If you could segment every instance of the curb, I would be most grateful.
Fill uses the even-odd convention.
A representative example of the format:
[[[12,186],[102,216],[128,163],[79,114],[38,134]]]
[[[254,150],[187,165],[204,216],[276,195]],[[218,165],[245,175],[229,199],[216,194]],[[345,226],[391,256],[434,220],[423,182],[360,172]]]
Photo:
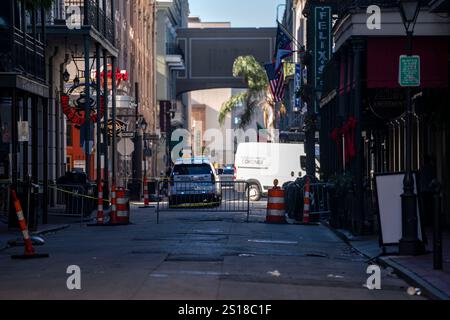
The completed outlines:
[[[65,224],[56,226],[52,227],[46,228],[43,230],[30,233],[33,235],[43,235],[54,232],[60,231],[70,227],[70,225],[68,224]]]
[[[30,235],[33,236],[39,236],[54,232],[61,231],[71,226],[68,224],[62,224],[64,225],[53,226],[55,227],[50,227],[40,231],[30,232]],[[3,251],[9,248],[11,248],[10,247],[7,241],[5,246],[0,246],[0,251]]]
[[[356,251],[371,260],[375,259],[377,263],[385,267],[389,267],[393,269],[399,276],[409,284],[415,287],[419,287],[426,294],[424,295],[428,297],[435,300],[449,300],[450,296],[443,292],[427,281],[412,271],[403,266],[399,263],[394,261],[388,257],[371,257],[366,254],[358,249],[351,243],[351,239],[343,232],[330,226],[327,222],[323,222],[321,223],[330,230],[337,236]]]
[[[412,271],[408,269],[399,263],[390,259],[389,257],[380,257],[376,259],[380,264],[384,266],[388,266],[392,268],[406,281],[412,284],[413,286],[421,288],[424,291],[425,295],[435,300],[449,300],[450,296],[443,292],[427,281]]]

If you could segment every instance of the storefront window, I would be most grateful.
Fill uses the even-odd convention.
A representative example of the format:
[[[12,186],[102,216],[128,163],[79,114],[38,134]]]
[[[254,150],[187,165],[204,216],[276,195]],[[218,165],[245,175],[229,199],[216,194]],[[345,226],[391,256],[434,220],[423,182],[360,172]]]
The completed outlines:
[[[11,138],[12,140],[11,131],[11,112],[12,98],[5,96],[0,96],[0,179],[11,179]]]

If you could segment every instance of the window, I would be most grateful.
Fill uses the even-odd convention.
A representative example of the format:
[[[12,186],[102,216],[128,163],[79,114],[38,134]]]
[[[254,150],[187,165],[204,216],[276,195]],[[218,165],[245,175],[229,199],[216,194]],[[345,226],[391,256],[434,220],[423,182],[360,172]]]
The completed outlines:
[[[183,164],[181,165],[177,165],[174,167],[173,174],[176,175],[194,175],[207,174],[211,174],[212,172],[211,167],[207,164]]]

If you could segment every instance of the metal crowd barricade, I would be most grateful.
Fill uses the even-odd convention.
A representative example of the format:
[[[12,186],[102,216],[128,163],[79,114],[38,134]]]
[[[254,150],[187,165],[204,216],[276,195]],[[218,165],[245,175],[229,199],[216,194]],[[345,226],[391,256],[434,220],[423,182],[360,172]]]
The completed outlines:
[[[81,222],[86,217],[90,216],[94,208],[95,199],[94,199],[88,194],[88,190],[85,185],[75,184],[57,184],[56,186],[52,186],[49,188],[54,188],[57,193],[57,204],[61,205],[65,208],[57,212],[48,213],[49,215],[58,216],[75,217],[79,217]]]
[[[328,220],[331,212],[330,208],[330,204],[329,191],[332,184],[318,182],[316,183],[310,183],[310,215],[318,215],[320,220]],[[304,188],[303,193],[304,195]]]
[[[250,209],[249,188],[248,182],[244,181],[227,181],[209,182],[191,181],[181,182],[159,181],[157,190],[158,190],[156,213],[157,213],[157,223],[159,223],[160,213],[170,211],[174,212],[190,210],[195,211],[207,211],[221,213],[246,213],[246,222],[249,222]]]

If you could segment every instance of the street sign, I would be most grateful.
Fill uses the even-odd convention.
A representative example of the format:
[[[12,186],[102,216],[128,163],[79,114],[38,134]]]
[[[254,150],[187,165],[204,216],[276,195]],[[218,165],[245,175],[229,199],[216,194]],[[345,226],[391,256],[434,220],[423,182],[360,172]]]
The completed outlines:
[[[122,132],[118,134],[119,137],[124,138],[129,138],[131,139],[135,137],[135,132]]]
[[[410,56],[404,55],[400,55],[399,72],[399,82],[400,86],[405,87],[416,87],[420,86],[420,56],[416,55]]]
[[[126,130],[127,126],[127,123],[121,120],[117,119],[116,120],[116,134],[118,135]],[[112,137],[113,123],[113,122],[110,118],[108,121],[108,133],[110,137]]]
[[[144,137],[143,140],[159,140],[161,138],[160,135],[156,134],[146,133],[144,133]]]
[[[117,145],[117,150],[120,154],[124,156],[129,155],[134,152],[134,144],[131,139],[127,138],[123,138],[122,140],[121,138]]]

